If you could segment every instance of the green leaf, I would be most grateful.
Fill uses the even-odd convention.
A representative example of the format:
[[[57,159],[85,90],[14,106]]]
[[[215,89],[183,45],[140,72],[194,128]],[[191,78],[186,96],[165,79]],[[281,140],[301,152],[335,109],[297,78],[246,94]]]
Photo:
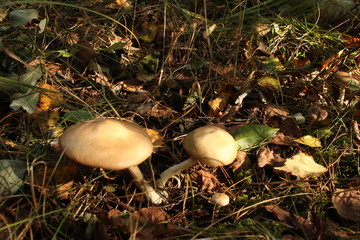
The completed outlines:
[[[22,9],[20,10],[15,10],[9,13],[8,17],[9,19],[10,25],[13,27],[23,26],[24,25],[30,21],[34,19],[37,19],[38,15],[38,11],[35,9]]]
[[[40,34],[44,32],[45,29],[47,24],[47,18],[45,18],[41,20],[39,24],[40,31],[39,32]]]
[[[238,145],[239,149],[243,150],[247,150],[256,146],[265,141],[270,141],[274,136],[279,129],[277,128],[273,128],[262,125],[255,124],[253,125],[248,125],[242,126],[236,129],[235,133],[233,135]]]
[[[39,93],[34,91],[30,91],[30,92],[25,94],[21,93],[14,93],[16,94],[12,95],[12,99],[13,99],[10,105],[11,108],[16,111],[17,110],[21,107],[28,113],[30,114],[34,113],[37,104],[39,99]]]
[[[17,192],[22,185],[23,183],[22,178],[24,177],[26,170],[26,162],[19,160],[14,160],[2,159],[4,160],[0,160],[0,196],[8,196],[13,194]]]
[[[76,123],[82,120],[88,120],[93,118],[93,116],[86,110],[80,109],[82,110],[75,110],[67,112],[64,115],[64,121],[68,121]]]

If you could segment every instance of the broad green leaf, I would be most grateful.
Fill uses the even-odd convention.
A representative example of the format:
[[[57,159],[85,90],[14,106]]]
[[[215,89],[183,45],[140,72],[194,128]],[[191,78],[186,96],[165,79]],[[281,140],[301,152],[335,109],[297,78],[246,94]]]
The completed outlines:
[[[30,21],[34,19],[37,19],[38,15],[38,11],[35,9],[22,9],[20,10],[15,10],[9,13],[8,17],[9,19],[10,25],[13,27],[23,26],[24,25]]]
[[[256,146],[265,141],[270,141],[274,136],[279,129],[277,128],[273,128],[262,125],[255,124],[253,125],[247,125],[237,128],[234,134],[234,137],[238,145],[239,149],[243,150],[247,150],[251,148]]]
[[[39,93],[38,93],[34,91],[30,91],[30,92],[25,94],[21,93],[14,93],[16,94],[12,95],[12,99],[13,99],[10,105],[11,108],[16,111],[17,110],[21,107],[28,113],[30,114],[34,113],[35,109],[39,99]]]
[[[68,121],[76,123],[82,120],[88,120],[93,118],[93,116],[87,111],[82,109],[80,110],[75,110],[67,112],[64,115],[64,121]]]
[[[16,160],[2,159],[4,160],[0,160],[0,196],[8,196],[13,194],[17,192],[22,185],[23,183],[22,178],[24,177],[26,170],[26,162],[20,160]]]
[[[294,140],[296,142],[301,144],[306,145],[310,147],[322,147],[321,141],[317,138],[309,135],[306,135]]]

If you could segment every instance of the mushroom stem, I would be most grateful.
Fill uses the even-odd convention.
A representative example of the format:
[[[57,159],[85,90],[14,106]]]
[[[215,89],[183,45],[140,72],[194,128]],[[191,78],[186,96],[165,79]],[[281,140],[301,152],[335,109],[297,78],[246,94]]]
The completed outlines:
[[[159,188],[163,188],[168,180],[174,176],[178,174],[184,170],[192,166],[197,161],[190,157],[186,160],[180,163],[169,168],[160,174],[160,178],[157,181],[157,185]]]
[[[161,203],[166,201],[166,199],[156,192],[154,188],[149,184],[145,181],[142,173],[138,167],[139,166],[135,166],[128,168],[128,169],[133,178],[135,183],[140,190],[145,193],[145,195],[149,201],[156,205],[161,204]]]

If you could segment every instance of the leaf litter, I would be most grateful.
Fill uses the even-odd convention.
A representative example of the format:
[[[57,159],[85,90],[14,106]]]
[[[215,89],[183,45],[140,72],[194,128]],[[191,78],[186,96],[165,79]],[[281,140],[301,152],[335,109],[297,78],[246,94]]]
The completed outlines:
[[[99,239],[133,239],[204,238],[258,236],[265,238],[287,239],[335,236],[342,240],[359,233],[354,222],[358,221],[358,185],[346,188],[349,179],[357,178],[359,169],[357,161],[359,108],[358,85],[359,41],[349,22],[329,26],[321,21],[319,25],[307,25],[318,18],[304,2],[273,1],[273,5],[252,1],[225,4],[209,1],[194,6],[186,2],[179,4],[171,1],[162,7],[158,4],[117,1],[109,4],[97,1],[73,1],[72,4],[43,5],[40,9],[36,3],[21,7],[8,2],[2,20],[0,83],[1,96],[0,137],[2,159],[19,159],[27,168],[21,184],[12,190],[0,210],[1,219],[0,232],[7,232],[4,236],[21,239],[31,236],[39,238],[71,238],[67,234],[71,228],[77,237],[95,236]],[[75,123],[98,117],[120,117],[139,124],[147,130],[155,147],[152,157],[142,165],[146,180],[153,185],[159,174],[168,167],[188,157],[181,144],[184,135],[198,127],[210,124],[217,125],[234,134],[240,149],[233,164],[229,166],[213,168],[197,164],[185,171],[179,181],[180,186],[157,190],[168,195],[167,203],[160,206],[150,206],[125,172],[114,173],[68,164],[57,144],[57,139],[64,129]],[[230,195],[230,205],[216,210],[206,196],[213,191],[223,191]],[[293,14],[301,4],[302,16],[288,17],[288,8]],[[240,27],[238,9],[244,10]]]

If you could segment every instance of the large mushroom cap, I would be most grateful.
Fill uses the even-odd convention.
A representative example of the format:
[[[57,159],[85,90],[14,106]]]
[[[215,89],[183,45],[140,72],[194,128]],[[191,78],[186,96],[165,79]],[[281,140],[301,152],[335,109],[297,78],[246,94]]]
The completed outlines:
[[[237,153],[237,144],[233,137],[229,133],[222,129],[218,127],[212,126],[205,126],[196,129],[188,134],[184,139],[183,144],[185,150],[189,153],[192,158],[212,167],[224,166],[230,164],[235,160]]]
[[[111,119],[96,119],[76,124],[66,129],[60,139],[60,144],[66,155],[81,164],[92,167],[98,167],[109,170],[120,170],[129,168],[138,165],[145,160],[152,154],[153,148],[151,140],[144,130],[139,126],[123,120]]]

